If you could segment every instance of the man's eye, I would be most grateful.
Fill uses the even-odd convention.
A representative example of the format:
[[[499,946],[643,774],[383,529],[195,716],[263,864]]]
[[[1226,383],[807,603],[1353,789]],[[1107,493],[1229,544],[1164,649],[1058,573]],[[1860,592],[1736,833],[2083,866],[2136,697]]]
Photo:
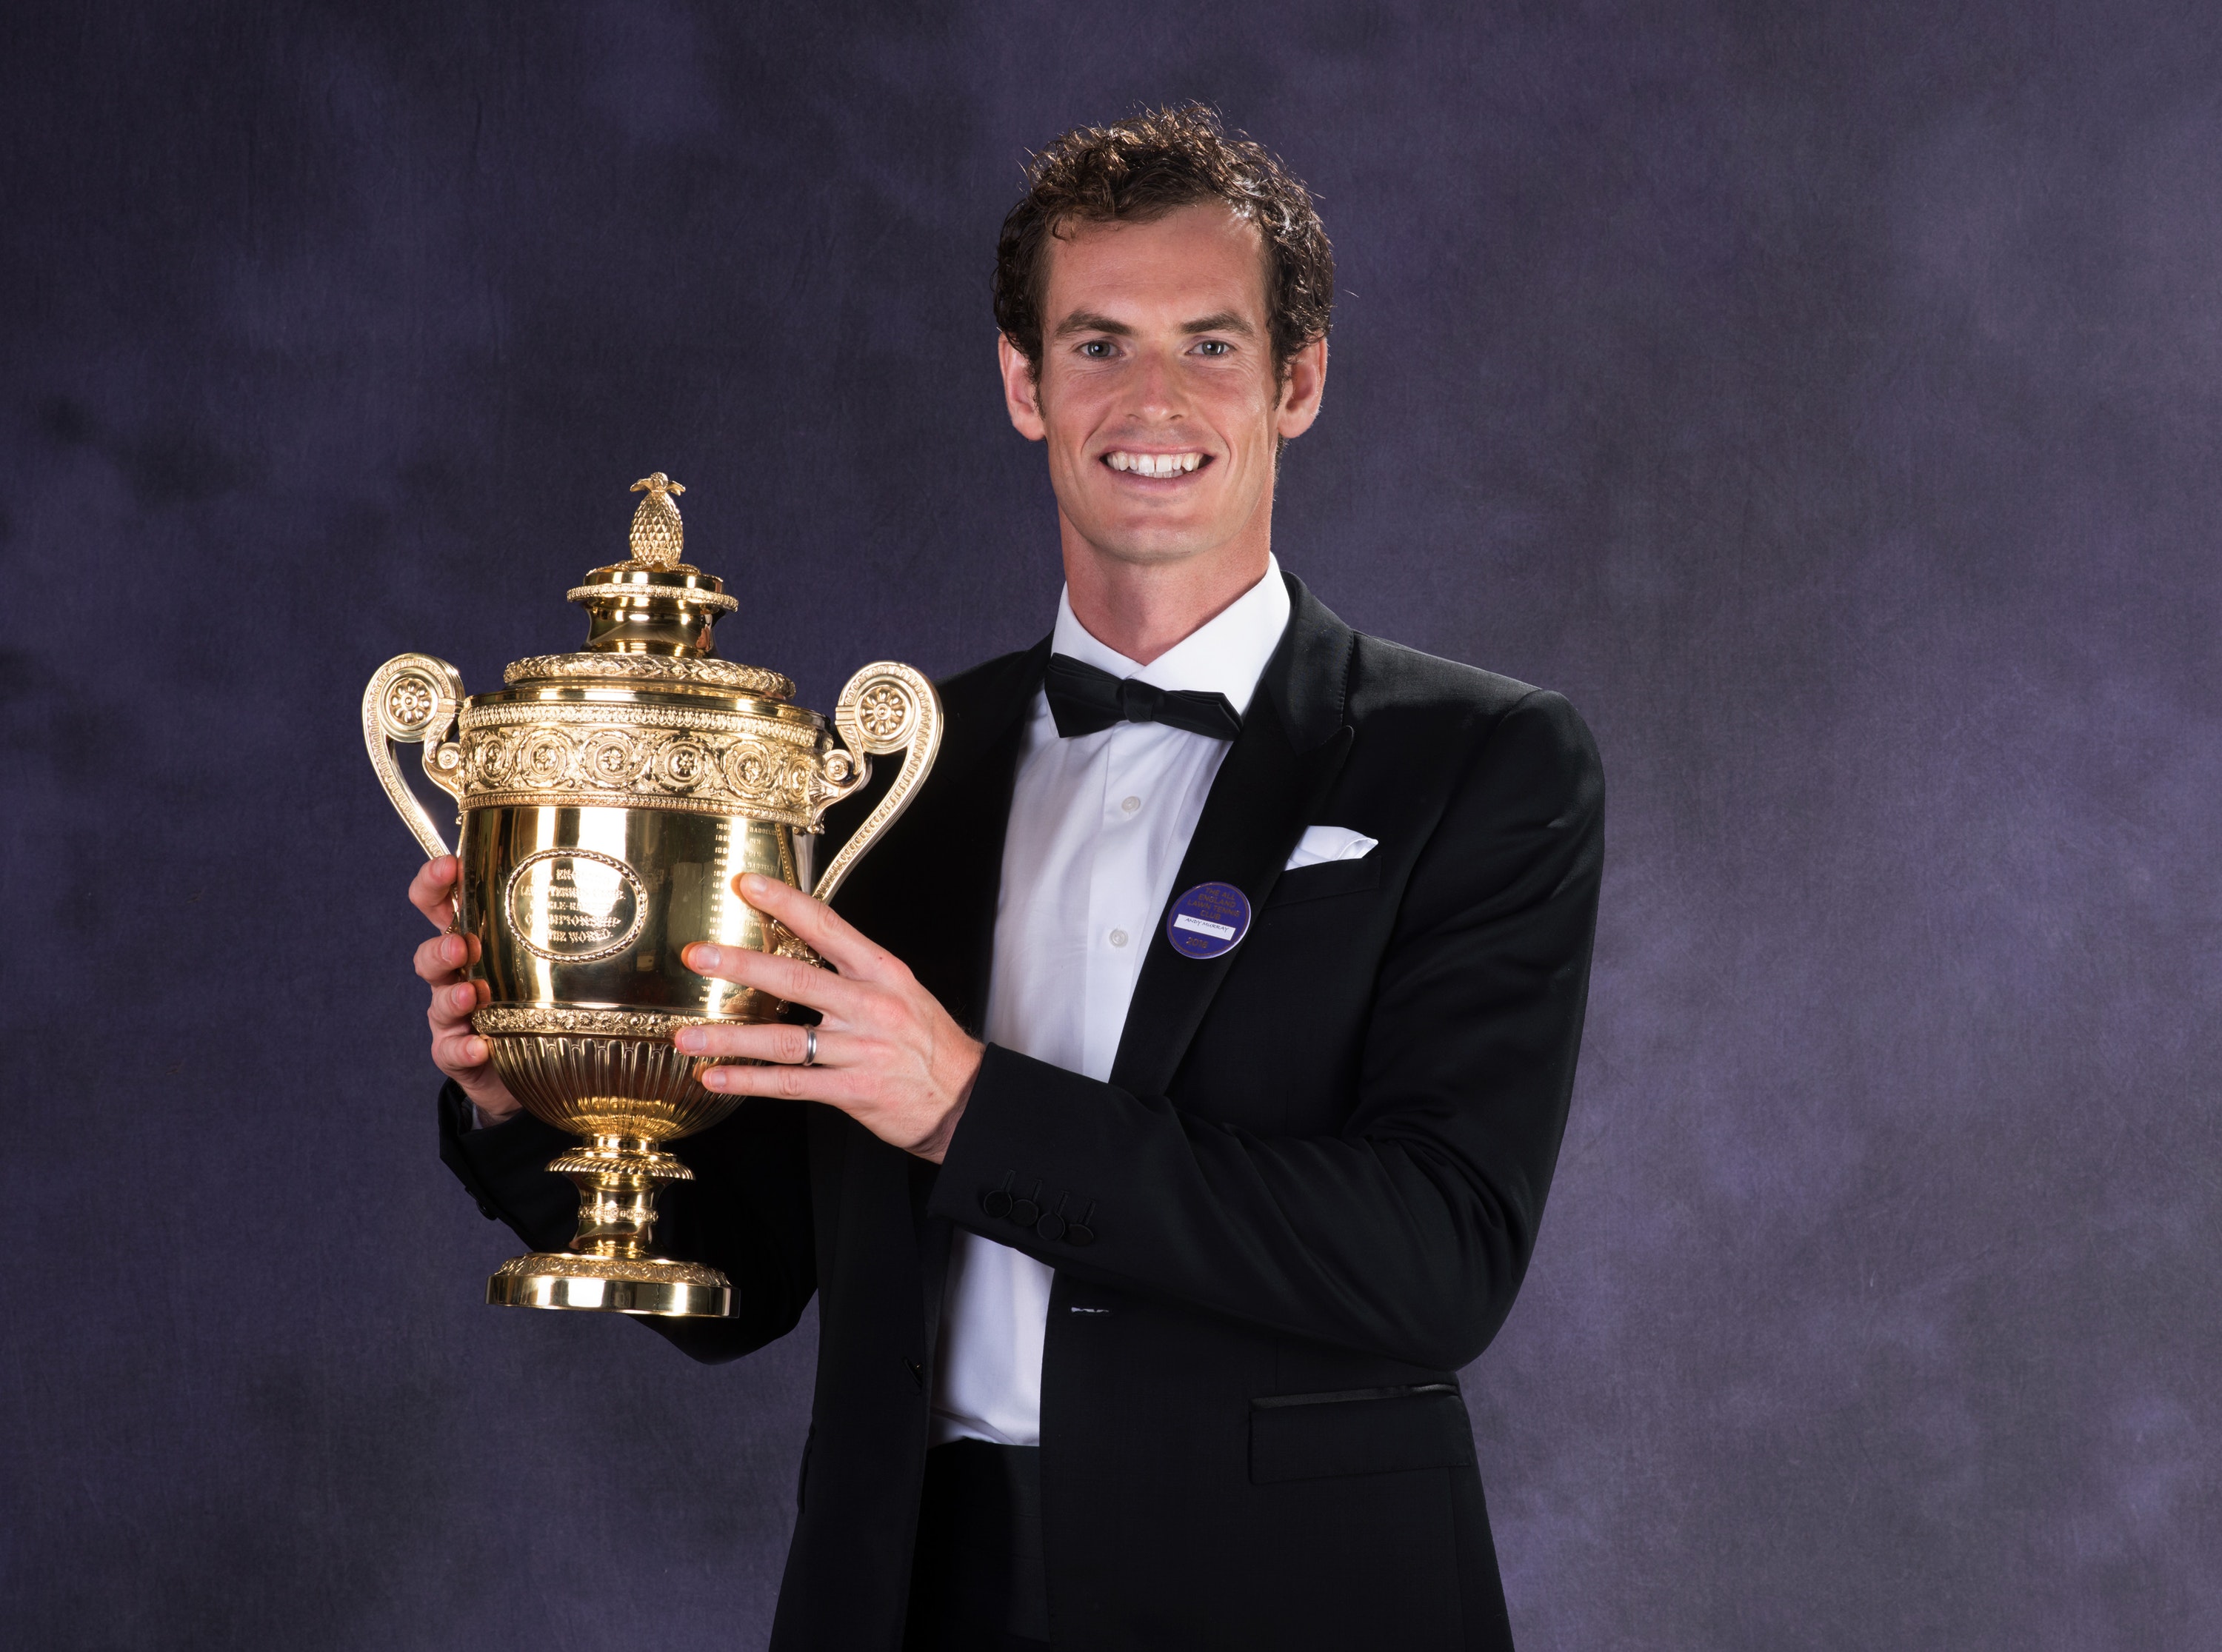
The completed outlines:
[[[1232,346],[1227,341],[1216,340],[1201,341],[1197,347],[1203,354],[1212,357],[1221,357],[1231,353]]]
[[[1097,340],[1085,342],[1081,347],[1081,354],[1088,359],[1099,360],[1108,359],[1113,352],[1113,347],[1108,341]]]

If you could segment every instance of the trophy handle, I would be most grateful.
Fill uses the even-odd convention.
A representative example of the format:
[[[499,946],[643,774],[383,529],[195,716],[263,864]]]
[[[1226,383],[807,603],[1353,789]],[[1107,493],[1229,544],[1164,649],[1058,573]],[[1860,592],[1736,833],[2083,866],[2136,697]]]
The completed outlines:
[[[462,792],[461,750],[451,737],[464,692],[459,673],[449,663],[424,654],[404,654],[381,666],[367,685],[362,702],[363,733],[370,760],[388,797],[430,859],[453,853],[424,807],[402,778],[387,742],[421,744],[423,772],[440,788],[460,801]]]
[[[841,691],[833,712],[833,723],[846,750],[830,753],[826,759],[827,779],[835,788],[827,803],[851,795],[870,779],[871,757],[907,748],[904,763],[890,788],[819,877],[813,892],[817,900],[830,901],[856,863],[903,813],[935,761],[943,733],[944,717],[938,696],[929,679],[908,666],[884,660],[860,668]]]

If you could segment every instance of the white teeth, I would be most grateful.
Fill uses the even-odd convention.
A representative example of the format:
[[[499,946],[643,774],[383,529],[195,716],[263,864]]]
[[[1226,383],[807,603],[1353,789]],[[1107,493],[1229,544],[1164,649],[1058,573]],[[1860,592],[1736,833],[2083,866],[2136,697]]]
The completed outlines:
[[[1163,478],[1191,472],[1200,466],[1203,455],[1196,452],[1171,454],[1136,454],[1114,450],[1106,455],[1106,461],[1114,470],[1155,478]]]

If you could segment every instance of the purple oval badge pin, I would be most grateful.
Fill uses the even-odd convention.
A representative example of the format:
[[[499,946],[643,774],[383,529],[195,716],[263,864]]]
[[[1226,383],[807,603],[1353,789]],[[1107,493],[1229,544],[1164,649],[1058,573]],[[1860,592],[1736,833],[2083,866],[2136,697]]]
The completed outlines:
[[[1183,892],[1173,903],[1165,927],[1166,938],[1177,951],[1191,959],[1210,960],[1233,951],[1246,935],[1252,917],[1250,903],[1241,891],[1231,884],[1215,881],[1201,884]]]

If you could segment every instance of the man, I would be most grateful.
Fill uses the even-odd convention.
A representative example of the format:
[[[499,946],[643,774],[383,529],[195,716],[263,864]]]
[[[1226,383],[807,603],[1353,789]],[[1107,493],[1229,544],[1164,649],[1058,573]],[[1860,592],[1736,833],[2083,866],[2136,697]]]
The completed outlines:
[[[775,1647],[1504,1648],[1510,1636],[1457,1372],[1491,1341],[1523,1275],[1560,1136],[1582,1020],[1601,855],[1602,782],[1586,730],[1559,697],[1352,633],[1271,557],[1278,452],[1317,417],[1326,373],[1333,263],[1309,195],[1266,154],[1190,108],[1065,135],[1042,155],[1002,234],[995,287],[1002,383],[1014,425],[1048,450],[1067,585],[1050,638],[944,684],[948,734],[931,780],[829,910],[786,886],[744,879],[741,892],[836,967],[697,945],[688,966],[818,1010],[819,1025],[686,1029],[682,1049],[769,1064],[712,1067],[705,1082],[751,1098],[726,1123],[678,1145],[699,1180],[667,1195],[661,1248],[727,1270],[739,1301],[731,1322],[648,1322],[700,1360],[735,1358],[789,1330],[814,1290],[821,1301],[819,1374]],[[574,1220],[570,1185],[541,1169],[565,1139],[517,1110],[469,1029],[461,940],[425,943],[446,1159],[486,1206],[538,1248],[561,1248]],[[454,863],[434,862],[411,898],[444,926]]]

